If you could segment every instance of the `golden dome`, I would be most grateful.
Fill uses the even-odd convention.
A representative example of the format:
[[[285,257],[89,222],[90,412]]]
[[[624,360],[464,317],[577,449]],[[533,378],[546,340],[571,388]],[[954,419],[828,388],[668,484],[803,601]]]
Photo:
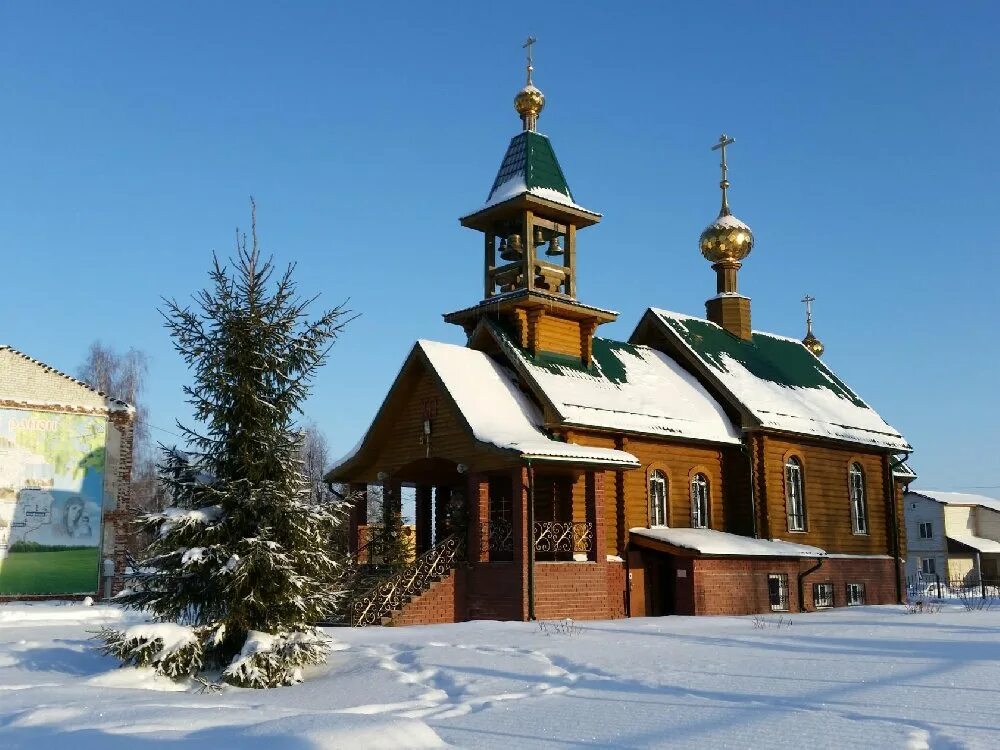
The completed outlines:
[[[720,216],[702,232],[699,241],[699,247],[704,257],[715,264],[721,261],[742,261],[752,250],[754,239],[752,232],[749,226],[724,210]]]
[[[817,338],[814,335],[810,330],[807,334],[802,343],[810,351],[817,357],[821,357],[825,350],[825,348],[821,341]]]
[[[525,129],[533,130],[537,121],[538,116],[544,107],[545,103],[545,98],[543,93],[530,82],[518,92],[514,99],[514,106],[516,110],[525,124]]]

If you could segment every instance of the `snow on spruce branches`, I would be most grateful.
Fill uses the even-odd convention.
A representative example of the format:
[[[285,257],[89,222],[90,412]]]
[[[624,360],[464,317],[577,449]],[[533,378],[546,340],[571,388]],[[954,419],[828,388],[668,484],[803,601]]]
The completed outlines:
[[[349,315],[341,305],[310,321],[305,317],[312,299],[302,300],[296,293],[291,266],[278,276],[271,260],[260,257],[254,215],[251,247],[239,239],[231,269],[214,257],[210,287],[196,294],[193,307],[167,301],[163,313],[176,349],[193,372],[193,384],[184,388],[199,426],[193,430],[180,425],[188,442],[188,451],[167,450],[160,474],[174,501],[170,508],[141,517],[140,525],[153,538],[131,587],[117,598],[126,605],[152,613],[155,624],[102,632],[103,651],[134,665],[149,666],[170,677],[218,674],[225,682],[246,687],[272,687],[300,681],[302,666],[324,662],[329,645],[313,624],[327,617],[336,607],[344,573],[329,544],[345,518],[345,506],[314,502],[300,456],[300,434],[295,422],[315,374]]]

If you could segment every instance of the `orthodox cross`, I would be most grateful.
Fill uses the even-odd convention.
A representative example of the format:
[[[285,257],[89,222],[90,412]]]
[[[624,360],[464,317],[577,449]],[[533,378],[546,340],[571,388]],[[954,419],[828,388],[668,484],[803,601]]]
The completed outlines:
[[[527,85],[532,85],[532,74],[533,70],[532,57],[532,45],[536,44],[537,39],[529,35],[526,41],[521,47],[527,50]]]
[[[727,196],[727,191],[730,184],[727,177],[726,147],[734,143],[735,139],[723,133],[716,144],[711,147],[711,150],[721,150],[721,177],[720,186],[722,193],[722,206],[721,215],[729,215],[729,210]]]
[[[805,304],[806,308],[807,330],[807,334],[811,333],[811,326],[812,320],[811,309],[811,305],[815,300],[815,298],[807,294],[801,301]]]

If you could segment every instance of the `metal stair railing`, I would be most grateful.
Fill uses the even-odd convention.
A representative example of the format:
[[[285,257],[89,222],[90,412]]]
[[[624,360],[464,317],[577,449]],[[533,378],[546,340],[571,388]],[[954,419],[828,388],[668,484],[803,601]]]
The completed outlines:
[[[464,552],[465,544],[464,535],[454,535],[443,540],[437,545],[421,555],[404,569],[379,582],[352,600],[348,606],[349,624],[358,627],[378,624],[393,612],[400,609],[412,599],[424,593],[432,584],[452,571]]]

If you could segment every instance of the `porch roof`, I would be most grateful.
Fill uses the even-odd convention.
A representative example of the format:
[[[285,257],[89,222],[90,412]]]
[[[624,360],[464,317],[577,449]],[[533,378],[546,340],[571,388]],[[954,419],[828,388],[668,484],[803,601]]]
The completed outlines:
[[[949,542],[956,542],[960,544],[982,553],[1000,553],[1000,541],[985,538],[970,534],[966,534],[947,532],[946,537]]]
[[[805,557],[818,558],[827,556],[825,550],[817,547],[776,540],[760,539],[709,529],[656,527],[652,528],[637,527],[630,529],[630,533],[634,536],[659,542],[678,549],[699,555],[733,557]]]
[[[433,373],[456,408],[474,440],[486,447],[511,453],[522,459],[624,468],[637,468],[640,462],[630,453],[618,450],[580,445],[552,439],[543,431],[542,413],[518,387],[515,374],[500,365],[483,352],[456,345],[420,339],[411,351],[385,401],[360,442],[345,456],[338,460],[326,475],[328,481],[344,480],[364,450],[377,442],[376,428],[388,418],[387,407],[404,373],[416,366],[424,366]]]
[[[524,458],[638,467],[639,463],[633,454],[618,450],[580,445],[554,440],[546,436],[541,428],[543,423],[541,411],[518,389],[515,376],[482,352],[460,346],[425,340],[420,340],[418,345],[467,422],[476,440],[500,448],[517,452]]]

